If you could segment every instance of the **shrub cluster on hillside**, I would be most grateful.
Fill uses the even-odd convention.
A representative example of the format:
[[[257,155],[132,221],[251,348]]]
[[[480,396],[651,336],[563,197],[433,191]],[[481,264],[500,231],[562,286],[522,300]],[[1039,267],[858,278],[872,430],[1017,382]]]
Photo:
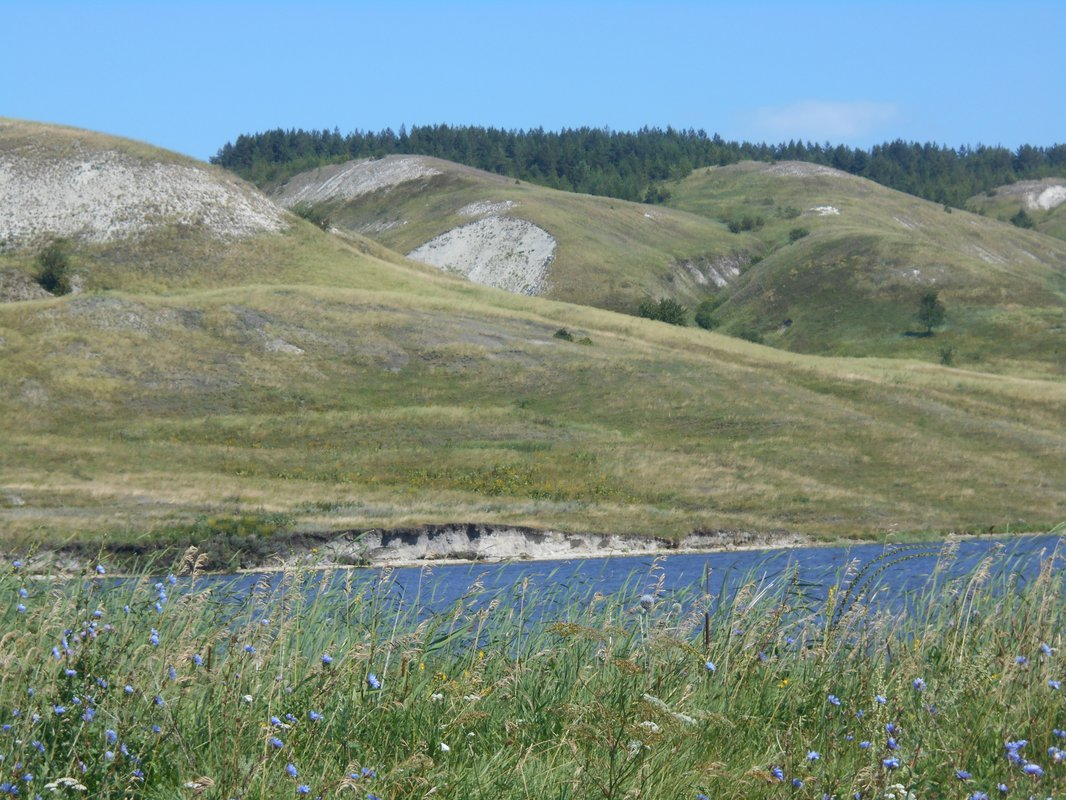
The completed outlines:
[[[954,147],[897,140],[866,149],[793,140],[778,144],[729,141],[701,130],[646,128],[631,133],[584,127],[552,132],[539,129],[517,130],[439,124],[375,132],[356,130],[344,136],[339,130],[276,129],[238,137],[223,146],[211,160],[262,186],[311,168],[352,159],[401,154],[434,156],[555,188],[635,201],[662,202],[670,197],[657,182],[683,177],[697,167],[731,164],[743,160],[798,160],[830,166],[939,203],[961,206],[970,196],[1016,180],[1066,175],[1066,144],[1043,147],[1024,145],[1013,151],[999,146]]]

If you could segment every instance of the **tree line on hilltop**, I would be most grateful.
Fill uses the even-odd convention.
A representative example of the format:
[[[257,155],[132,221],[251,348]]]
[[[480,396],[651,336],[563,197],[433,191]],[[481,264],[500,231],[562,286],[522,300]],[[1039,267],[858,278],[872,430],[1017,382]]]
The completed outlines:
[[[357,130],[344,136],[339,130],[277,129],[238,137],[225,145],[210,160],[261,186],[277,183],[307,169],[348,160],[402,154],[433,156],[553,188],[644,202],[661,202],[669,198],[661,182],[685,176],[695,168],[736,163],[742,160],[798,160],[832,167],[935,202],[961,207],[969,197],[1010,182],[1066,175],[1066,143],[1043,148],[1026,144],[1013,151],[999,146],[953,147],[897,140],[865,149],[795,140],[775,145],[728,141],[704,131],[650,128],[628,133],[588,127],[551,132],[542,129],[516,130],[440,124],[375,132]]]

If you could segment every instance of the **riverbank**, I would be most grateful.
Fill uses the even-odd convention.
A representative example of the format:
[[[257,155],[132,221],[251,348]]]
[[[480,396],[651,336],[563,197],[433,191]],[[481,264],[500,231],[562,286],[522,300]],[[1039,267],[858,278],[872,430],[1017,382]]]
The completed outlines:
[[[7,553],[7,560],[21,559],[29,572],[65,573],[81,571],[105,561],[122,571],[150,562],[170,564],[191,547],[203,556],[204,572],[267,571],[307,565],[323,569],[358,566],[384,566],[399,567],[435,564],[599,558],[643,554],[670,554],[782,548],[815,545],[815,539],[795,532],[781,530],[764,532],[735,529],[694,531],[678,539],[651,536],[589,533],[481,523],[456,523],[389,529],[290,532],[266,536],[252,535],[240,543],[227,536],[112,544],[105,542],[71,543],[59,548],[43,548],[30,553]]]

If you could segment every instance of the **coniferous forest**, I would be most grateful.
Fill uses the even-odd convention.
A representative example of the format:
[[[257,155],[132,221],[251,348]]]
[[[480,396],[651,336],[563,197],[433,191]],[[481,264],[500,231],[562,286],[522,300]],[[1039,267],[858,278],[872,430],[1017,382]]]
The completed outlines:
[[[660,183],[686,175],[695,168],[729,164],[744,160],[799,160],[829,166],[932,201],[959,207],[971,196],[1014,181],[1066,175],[1066,143],[1045,147],[1024,145],[1015,150],[999,146],[951,146],[895,140],[866,149],[798,141],[774,144],[728,141],[704,131],[650,128],[628,133],[587,127],[552,132],[541,129],[519,130],[441,124],[343,134],[338,130],[277,129],[238,137],[235,142],[226,143],[211,160],[261,186],[278,183],[299,172],[326,164],[397,154],[433,156],[558,189],[646,202],[662,202],[670,196]]]

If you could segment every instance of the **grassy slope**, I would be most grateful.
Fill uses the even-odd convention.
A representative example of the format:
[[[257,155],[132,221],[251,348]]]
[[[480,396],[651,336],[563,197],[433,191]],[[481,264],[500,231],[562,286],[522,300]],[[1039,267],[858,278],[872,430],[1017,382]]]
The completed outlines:
[[[1025,208],[1024,193],[1018,194],[1017,185],[1007,185],[998,188],[991,193],[982,193],[967,200],[967,208],[991,218],[1007,223],[1020,209]],[[1066,239],[1066,204],[1060,204],[1054,208],[1046,210],[1026,208],[1026,212],[1034,222],[1034,230],[1059,239]],[[1048,186],[1066,184],[1063,179],[1045,179],[1042,183]],[[1034,182],[1023,182],[1027,186]]]
[[[755,234],[763,243],[765,258],[746,272],[735,285],[735,292],[718,313],[725,332],[757,331],[768,344],[798,351],[846,355],[899,356],[935,360],[944,348],[953,349],[955,363],[1022,374],[1035,371],[1061,375],[1066,358],[1061,342],[1066,323],[1066,249],[1060,241],[960,211],[948,213],[940,206],[843,174],[794,176],[778,174],[772,165],[748,163],[725,168],[700,170],[674,186],[671,205],[718,219],[762,215],[767,224]],[[944,330],[931,338],[907,337],[905,332],[921,330],[914,318],[921,292],[936,287],[949,312]],[[809,212],[817,206],[834,206],[841,214],[821,216]],[[795,228],[807,229],[810,235],[790,245],[789,232]],[[803,214],[791,220],[777,211],[791,206]]]
[[[697,285],[679,263],[691,259],[744,256],[759,243],[729,234],[722,223],[682,211],[560,191],[510,179],[437,159],[421,158],[443,173],[349,200],[322,204],[335,226],[348,231],[365,234],[391,249],[405,253],[446,231],[474,220],[457,212],[471,203],[512,201],[518,204],[508,215],[529,220],[551,233],[558,242],[551,273],[548,297],[615,310],[633,310],[643,298],[667,296],[695,305],[712,287]]]
[[[189,251],[165,229],[119,258],[119,246],[75,253],[94,290],[78,296],[0,305],[0,525],[5,547],[77,539],[142,540],[147,530],[172,532],[202,515],[266,510],[287,513],[303,528],[373,527],[449,521],[505,522],[586,530],[678,534],[695,527],[785,528],[833,536],[873,535],[889,530],[1048,526],[1064,518],[1066,490],[1056,477],[1066,472],[1066,386],[1056,382],[984,375],[894,361],[822,359],[776,351],[698,330],[676,328],[605,311],[492,291],[408,262],[361,239],[329,236],[298,221],[287,233],[223,245],[192,238]],[[552,338],[561,325],[594,342],[587,346]],[[29,270],[28,255],[8,255],[4,261]],[[181,272],[153,267],[166,260],[190,265]]]

